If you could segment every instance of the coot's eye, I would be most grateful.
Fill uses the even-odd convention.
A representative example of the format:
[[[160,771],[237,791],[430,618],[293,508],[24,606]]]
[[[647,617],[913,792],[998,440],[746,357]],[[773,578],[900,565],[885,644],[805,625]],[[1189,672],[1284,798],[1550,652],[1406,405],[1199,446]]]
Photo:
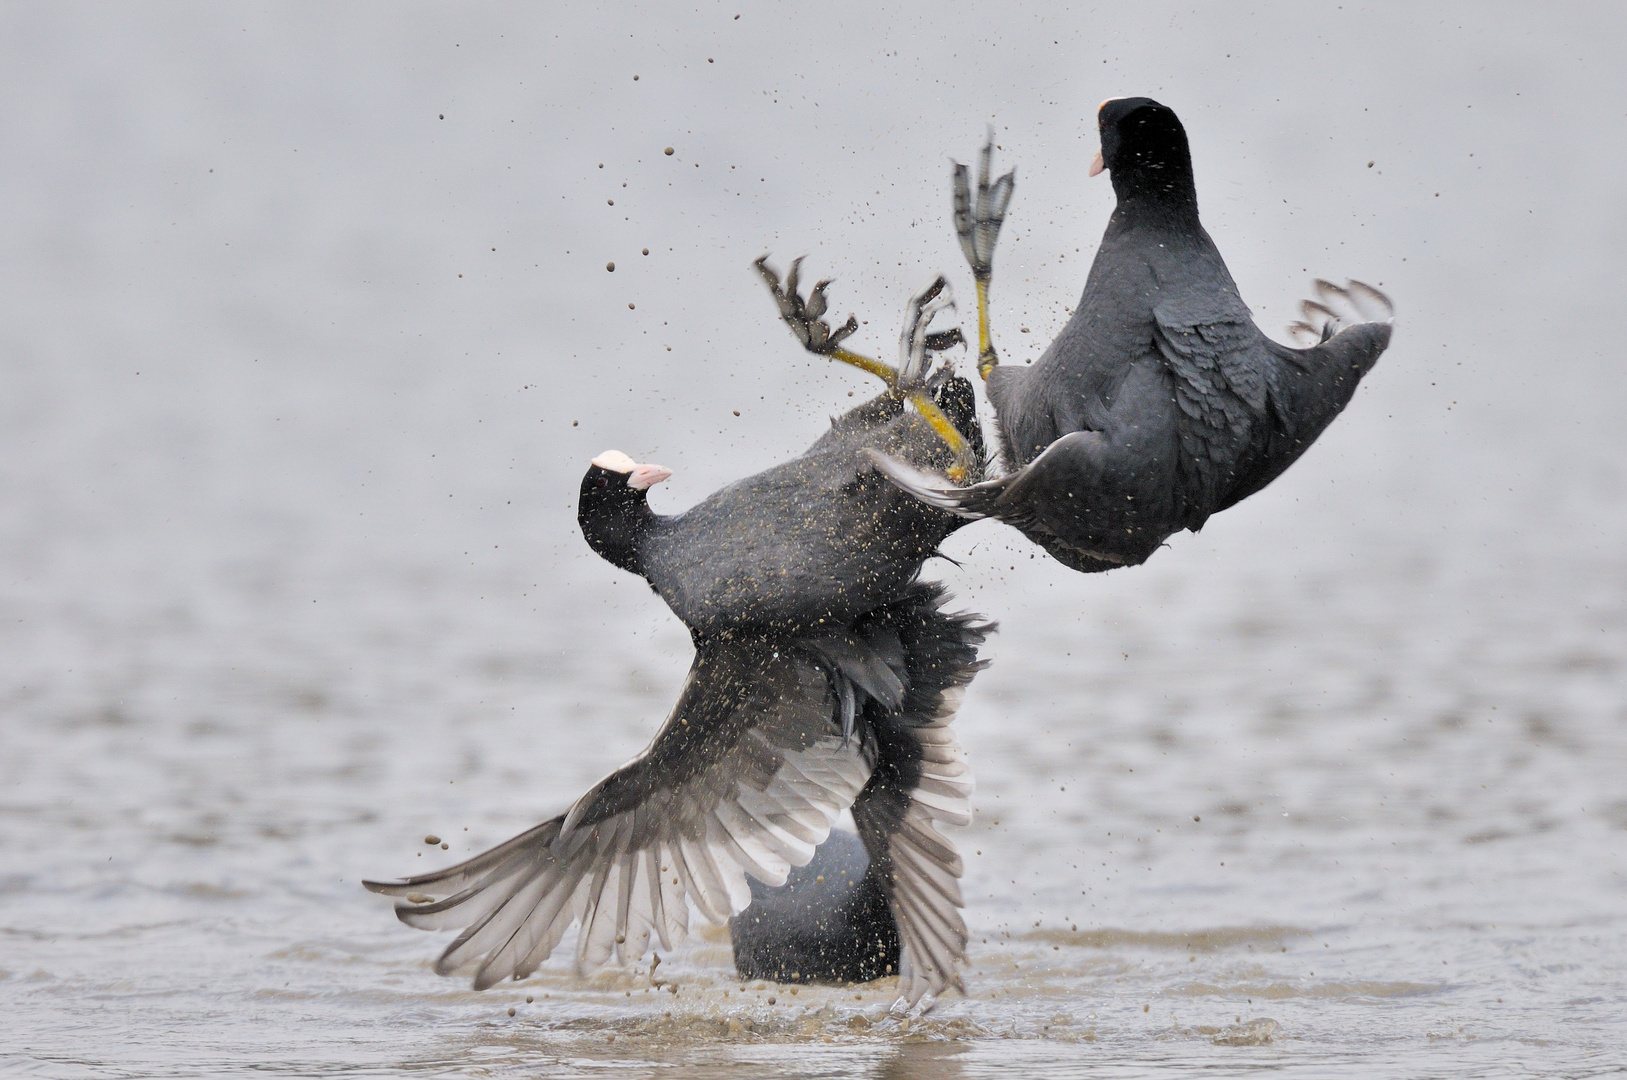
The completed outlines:
[[[606,478],[601,477],[596,479],[595,486],[601,488],[607,486],[608,482]]]

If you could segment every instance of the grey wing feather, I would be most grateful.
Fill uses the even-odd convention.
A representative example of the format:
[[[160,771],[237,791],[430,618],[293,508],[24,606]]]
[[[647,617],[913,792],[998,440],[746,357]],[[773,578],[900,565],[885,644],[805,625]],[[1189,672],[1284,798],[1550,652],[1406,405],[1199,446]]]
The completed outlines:
[[[690,904],[711,921],[722,922],[749,903],[748,873],[770,884],[783,884],[791,865],[806,865],[834,822],[863,789],[872,769],[858,744],[843,738],[838,726],[838,688],[845,680],[874,685],[881,677],[875,660],[866,657],[856,680],[848,680],[846,659],[831,661],[808,650],[765,647],[761,640],[702,644],[678,707],[647,750],[593,788],[569,811],[488,852],[446,870],[389,883],[366,882],[370,890],[406,898],[396,909],[403,922],[427,929],[464,928],[435,965],[442,974],[473,965],[477,990],[530,973],[549,956],[573,921],[579,924],[576,964],[585,971],[615,958],[624,965],[640,959],[653,937],[668,949],[688,935]]]
[[[1238,462],[1256,439],[1262,422],[1272,417],[1289,435],[1296,418],[1293,410],[1285,408],[1278,381],[1284,367],[1239,301],[1211,313],[1166,303],[1154,308],[1154,339],[1159,352],[1174,377],[1175,399],[1186,421],[1177,427],[1182,452],[1180,461],[1187,480],[1190,505],[1206,509],[1196,522],[1225,500],[1230,487],[1234,487]]]
[[[1318,300],[1305,299],[1301,302],[1302,320],[1290,324],[1288,328],[1291,337],[1304,346],[1312,346],[1326,341],[1344,329],[1365,323],[1393,323],[1395,312],[1393,303],[1385,293],[1361,281],[1349,280],[1342,287],[1319,277],[1313,281],[1313,290],[1317,294]]]
[[[883,708],[890,711],[899,707],[905,691],[904,673],[888,662],[899,654],[897,649],[877,649],[874,644],[852,633],[834,633],[813,638],[809,644],[834,667],[842,671],[853,685],[881,703]]]
[[[1210,317],[1184,312],[1168,304],[1154,308],[1155,343],[1166,364],[1175,374],[1182,411],[1215,427],[1242,433],[1254,417],[1263,413],[1274,382],[1275,366],[1273,358],[1263,346],[1264,339],[1246,312],[1222,312]]]
[[[1351,279],[1343,287],[1319,278],[1314,280],[1313,287],[1321,299],[1324,310],[1332,308],[1337,319],[1345,326],[1366,322],[1386,322],[1392,320],[1395,313],[1393,304],[1388,296],[1381,291],[1365,283]]]
[[[934,755],[942,760],[931,762],[913,790],[902,822],[893,829],[886,842],[891,879],[883,883],[899,929],[901,950],[899,995],[911,1007],[927,995],[938,995],[951,986],[965,990],[957,965],[964,959],[968,933],[960,910],[965,905],[959,883],[964,866],[951,842],[934,828],[935,820],[962,826],[971,822],[970,798],[974,784],[958,741],[951,734],[933,747]]]

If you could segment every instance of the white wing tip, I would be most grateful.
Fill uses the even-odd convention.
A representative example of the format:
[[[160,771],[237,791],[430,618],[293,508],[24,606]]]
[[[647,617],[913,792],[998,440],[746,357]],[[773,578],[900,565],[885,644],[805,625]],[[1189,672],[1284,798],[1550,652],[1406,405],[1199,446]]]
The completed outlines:
[[[872,448],[867,448],[866,452],[877,469],[902,490],[924,503],[968,519],[980,519],[986,515],[966,509],[961,503],[959,494],[963,489],[957,488],[945,477],[918,469]]]

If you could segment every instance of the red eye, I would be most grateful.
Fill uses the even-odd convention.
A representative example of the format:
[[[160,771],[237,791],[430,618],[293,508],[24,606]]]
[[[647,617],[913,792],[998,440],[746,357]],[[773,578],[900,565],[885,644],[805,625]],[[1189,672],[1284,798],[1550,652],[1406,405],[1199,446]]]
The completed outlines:
[[[596,479],[595,486],[601,488],[607,486],[608,480],[602,477],[601,477]]]

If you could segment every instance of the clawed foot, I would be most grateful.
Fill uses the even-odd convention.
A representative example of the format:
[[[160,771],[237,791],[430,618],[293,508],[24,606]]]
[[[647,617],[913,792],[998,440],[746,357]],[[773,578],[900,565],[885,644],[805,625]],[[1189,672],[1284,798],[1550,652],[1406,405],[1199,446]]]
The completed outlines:
[[[939,332],[931,331],[930,326],[937,313],[954,306],[953,292],[946,278],[940,275],[908,303],[904,327],[900,336],[900,363],[894,392],[907,397],[954,454],[954,460],[947,473],[957,482],[962,482],[981,461],[973,460],[982,454],[947,415],[930,390],[930,354],[965,343],[959,327]],[[975,424],[975,401],[971,407]]]
[[[1347,326],[1367,322],[1393,321],[1394,307],[1388,297],[1376,288],[1355,280],[1348,281],[1343,287],[1322,279],[1316,279],[1312,285],[1319,299],[1301,301],[1302,320],[1288,325],[1289,336],[1301,346],[1313,346],[1327,340]]]
[[[1014,189],[1014,170],[1008,172],[991,185],[990,176],[994,146],[992,127],[980,153],[975,203],[972,196],[969,167],[959,163],[954,163],[954,225],[965,256],[977,280],[986,281],[991,277],[995,244]]]
[[[929,331],[930,323],[940,311],[956,306],[952,290],[946,278],[940,275],[925,289],[910,300],[900,341],[899,387],[907,391],[924,386],[929,365],[928,354],[964,344],[964,338],[959,327],[939,332]]]
[[[855,366],[881,379],[895,398],[910,401],[954,453],[956,461],[949,474],[958,481],[967,475],[973,463],[973,448],[934,400],[928,388],[930,369],[929,354],[965,343],[959,327],[934,333],[929,326],[938,312],[954,306],[953,293],[946,278],[940,276],[910,300],[900,342],[901,362],[898,368],[849,350],[840,344],[857,330],[857,321],[852,315],[843,326],[833,330],[821,320],[827,308],[825,292],[830,280],[818,281],[805,300],[797,293],[801,257],[793,261],[782,288],[778,275],[767,263],[767,254],[753,262],[773,294],[782,318],[808,351]]]
[[[829,278],[816,283],[805,302],[798,292],[801,257],[793,259],[782,290],[778,274],[766,264],[769,256],[765,254],[753,263],[763,277],[776,302],[782,318],[805,348],[816,354],[829,356],[838,351],[841,342],[856,332],[859,323],[851,313],[845,324],[833,330],[823,319],[827,306],[825,291],[832,282]]]
[[[888,1010],[888,1016],[896,1021],[907,1021],[924,1017],[935,1009],[938,1003],[934,995],[926,994],[917,1002],[912,1005],[906,996],[899,996]]]
[[[1014,189],[1014,171],[1009,171],[992,185],[989,180],[994,146],[992,127],[980,155],[975,202],[972,193],[970,171],[967,166],[955,162],[954,171],[953,223],[964,254],[972,270],[977,289],[979,310],[979,347],[978,370],[985,380],[999,361],[989,332],[988,299],[996,241]]]
[[[767,264],[767,254],[753,262],[772,293],[784,321],[808,351],[853,365],[881,379],[898,399],[910,397],[923,388],[928,368],[926,353],[946,349],[963,341],[958,329],[937,333],[928,332],[929,324],[937,312],[954,304],[947,280],[941,276],[911,301],[901,344],[902,365],[899,369],[845,348],[842,343],[856,331],[859,323],[851,314],[845,324],[833,330],[823,319],[827,306],[825,291],[831,283],[829,279],[818,281],[805,300],[798,293],[800,258],[793,260],[782,289],[777,272]]]

